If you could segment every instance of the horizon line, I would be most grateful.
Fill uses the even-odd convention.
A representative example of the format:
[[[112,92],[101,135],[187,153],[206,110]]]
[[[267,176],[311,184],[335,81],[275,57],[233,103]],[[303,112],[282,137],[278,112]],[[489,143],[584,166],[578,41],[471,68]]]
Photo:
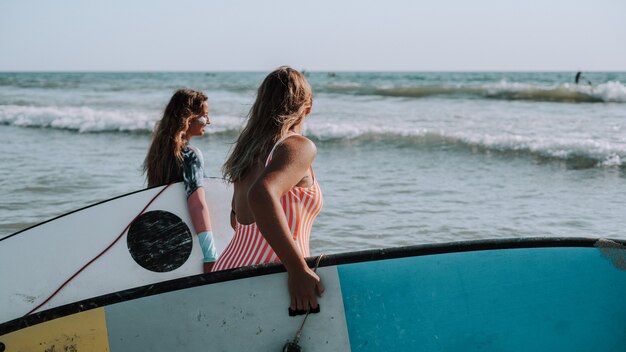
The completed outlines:
[[[601,73],[626,73],[626,70],[540,70],[311,70],[304,68],[297,71],[312,73],[561,73],[578,72]],[[264,73],[268,70],[4,70],[0,69],[0,73]]]

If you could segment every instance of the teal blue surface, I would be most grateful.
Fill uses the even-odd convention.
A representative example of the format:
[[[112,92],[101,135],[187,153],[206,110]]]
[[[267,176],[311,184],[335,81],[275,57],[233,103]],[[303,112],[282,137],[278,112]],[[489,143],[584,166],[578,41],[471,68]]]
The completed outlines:
[[[338,267],[352,351],[600,351],[626,351],[626,272],[614,267],[611,262],[601,257],[597,248],[535,248],[480,251],[425,256],[343,265]]]

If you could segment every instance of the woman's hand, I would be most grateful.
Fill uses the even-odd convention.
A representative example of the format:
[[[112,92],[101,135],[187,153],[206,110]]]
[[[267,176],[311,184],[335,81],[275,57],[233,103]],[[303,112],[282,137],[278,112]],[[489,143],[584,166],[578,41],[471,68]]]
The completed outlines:
[[[309,268],[304,266],[304,270],[300,270],[293,272],[288,272],[288,285],[291,301],[290,307],[292,311],[307,311],[309,308],[314,309],[318,308],[317,296],[321,297],[324,292],[324,287],[318,275]]]
[[[213,265],[214,267],[215,262],[204,262],[203,265],[203,272],[206,273],[210,273],[212,269]]]

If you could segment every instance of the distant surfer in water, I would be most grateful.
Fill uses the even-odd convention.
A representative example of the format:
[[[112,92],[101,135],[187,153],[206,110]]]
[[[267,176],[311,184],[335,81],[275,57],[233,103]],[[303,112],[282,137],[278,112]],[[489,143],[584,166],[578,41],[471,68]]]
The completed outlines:
[[[177,181],[183,181],[187,199],[188,210],[202,249],[204,257],[203,272],[210,272],[216,260],[216,251],[213,238],[211,223],[203,186],[204,172],[204,161],[201,151],[189,143],[192,137],[204,135],[204,127],[210,123],[208,112],[208,97],[202,92],[186,89],[182,89],[175,92],[165,109],[162,118],[156,124],[151,145],[143,165],[143,169],[146,174],[149,187],[162,185]]]
[[[258,89],[256,100],[249,113],[247,122],[223,168],[224,177],[235,186],[232,202],[231,221],[235,234],[215,265],[213,271],[222,270],[244,266],[281,261],[288,271],[288,288],[291,300],[290,309],[297,312],[319,309],[317,299],[324,291],[323,284],[315,272],[309,268],[304,258],[309,256],[309,241],[311,229],[314,220],[321,210],[323,201],[321,190],[313,172],[312,164],[317,152],[315,144],[302,134],[305,119],[312,110],[312,90],[305,77],[297,71],[288,67],[280,67],[268,75]]]
[[[582,78],[583,79],[588,83],[586,84],[592,85],[592,83],[587,79],[583,76],[581,71],[579,71],[576,73],[575,80],[576,85],[577,83],[578,85]]]

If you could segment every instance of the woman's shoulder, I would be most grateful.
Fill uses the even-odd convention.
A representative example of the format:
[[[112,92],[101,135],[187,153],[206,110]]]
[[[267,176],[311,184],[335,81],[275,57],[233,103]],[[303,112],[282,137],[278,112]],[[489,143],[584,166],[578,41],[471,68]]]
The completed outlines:
[[[203,156],[200,150],[194,146],[188,143],[185,146],[182,151],[183,160],[183,164],[188,165],[196,165],[202,168],[204,164],[203,160]]]
[[[199,151],[196,147],[189,143],[185,143],[183,147],[183,152],[190,153],[196,153]]]
[[[315,144],[309,139],[301,135],[293,134],[279,141],[270,152],[267,158],[265,165],[269,164],[270,160],[274,160],[274,163],[283,164],[289,164],[296,160],[304,161],[305,160],[310,163],[315,159],[317,152]]]
[[[196,147],[191,144],[187,143],[183,148],[183,156],[186,157],[192,157],[190,158],[196,157],[200,159],[202,158],[202,154],[200,150]]]
[[[289,160],[293,158],[302,159],[308,159],[311,161],[316,158],[317,150],[316,146],[311,140],[304,136],[300,135],[293,135],[283,141],[276,148],[274,153],[274,157],[278,157],[282,156]]]
[[[295,134],[286,139],[280,144],[289,150],[297,150],[309,153],[316,153],[317,149],[313,141],[306,137],[298,134]]]

